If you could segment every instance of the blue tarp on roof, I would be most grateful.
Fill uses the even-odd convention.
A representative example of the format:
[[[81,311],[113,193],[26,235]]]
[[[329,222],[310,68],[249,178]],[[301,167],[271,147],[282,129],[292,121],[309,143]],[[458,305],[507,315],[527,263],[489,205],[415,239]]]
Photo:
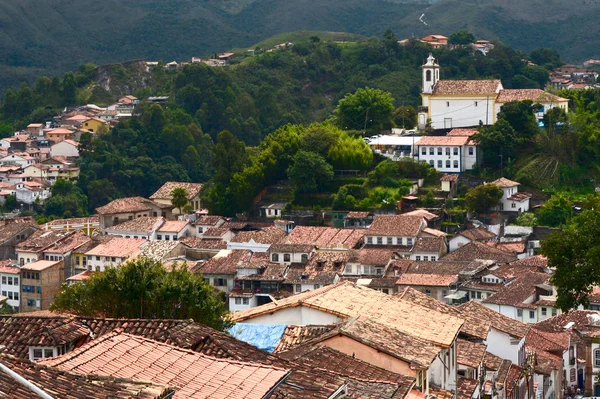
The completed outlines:
[[[285,325],[267,325],[244,323],[238,323],[231,327],[228,331],[232,336],[240,340],[255,346],[270,353],[272,353],[280,340],[287,326]]]

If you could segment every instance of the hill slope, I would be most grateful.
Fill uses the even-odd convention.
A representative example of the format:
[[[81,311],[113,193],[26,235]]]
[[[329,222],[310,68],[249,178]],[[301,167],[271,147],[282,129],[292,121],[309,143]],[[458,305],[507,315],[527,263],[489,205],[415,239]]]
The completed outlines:
[[[248,47],[269,37],[286,32],[306,30],[349,32],[367,36],[378,35],[390,27],[399,38],[436,33],[449,34],[464,27],[485,38],[497,38],[512,46],[526,50],[544,46],[556,48],[569,60],[580,60],[599,55],[597,19],[600,15],[600,2],[593,0],[476,0],[318,0],[141,0],[129,2],[117,0],[94,1],[90,0],[3,0],[0,4],[0,87],[39,75],[59,73],[87,62],[100,64],[139,58],[170,60],[181,60],[234,48]],[[426,25],[418,19],[423,12]]]

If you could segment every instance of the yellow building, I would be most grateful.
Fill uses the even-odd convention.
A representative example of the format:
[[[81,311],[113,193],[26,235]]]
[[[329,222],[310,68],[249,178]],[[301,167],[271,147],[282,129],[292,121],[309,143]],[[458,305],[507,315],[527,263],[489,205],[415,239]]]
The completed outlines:
[[[88,130],[94,132],[100,132],[106,129],[108,129],[108,124],[104,120],[97,118],[89,118],[81,123],[81,129]]]

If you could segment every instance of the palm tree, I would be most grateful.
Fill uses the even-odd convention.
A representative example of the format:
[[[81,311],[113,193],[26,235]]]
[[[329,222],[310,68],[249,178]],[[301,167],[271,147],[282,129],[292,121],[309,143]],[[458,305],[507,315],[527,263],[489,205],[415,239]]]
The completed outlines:
[[[178,208],[180,214],[182,214],[182,209],[188,202],[188,194],[186,189],[182,188],[174,188],[171,193],[172,198],[171,201],[172,205]]]

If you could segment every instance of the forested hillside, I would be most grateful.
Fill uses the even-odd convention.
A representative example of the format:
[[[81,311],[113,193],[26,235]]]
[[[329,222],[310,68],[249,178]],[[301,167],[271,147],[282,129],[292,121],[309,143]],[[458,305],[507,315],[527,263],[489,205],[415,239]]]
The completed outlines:
[[[60,78],[39,77],[34,85],[8,90],[0,108],[0,135],[6,136],[30,123],[49,120],[66,106],[93,103],[104,105],[116,100],[116,94],[102,88],[108,79],[113,83],[109,88],[127,86],[141,99],[151,95],[166,95],[170,97],[166,107],[142,103],[136,109],[136,115],[93,140],[84,134],[81,140],[80,175],[77,192],[69,193],[68,202],[55,194],[49,202],[56,211],[48,214],[62,215],[70,206],[69,214],[77,216],[86,208],[90,211],[116,197],[137,195],[148,196],[167,180],[207,182],[222,170],[228,171],[220,180],[228,192],[218,188],[219,198],[212,198],[214,207],[228,214],[244,209],[257,191],[283,177],[300,145],[296,142],[288,145],[272,137],[302,137],[304,131],[301,127],[267,136],[285,125],[308,125],[314,122],[329,120],[347,133],[330,133],[335,139],[325,144],[319,160],[309,158],[302,160],[314,165],[328,163],[340,169],[368,169],[370,165],[354,166],[353,155],[340,154],[337,148],[363,148],[345,138],[365,129],[370,132],[408,123],[417,117],[413,107],[419,105],[421,66],[432,48],[416,41],[400,47],[395,36],[389,30],[381,38],[358,42],[338,43],[321,41],[318,37],[296,43],[293,47],[250,57],[231,67],[217,68],[199,64],[188,65],[177,71],[165,71],[160,65],[138,76],[140,63],[99,67],[84,65]],[[543,66],[528,66],[527,55],[499,44],[486,57],[466,46],[454,50],[440,49],[432,51],[442,66],[442,77],[446,79],[494,77],[501,78],[505,87],[542,87],[548,79],[547,68],[561,61],[553,51],[536,51],[536,60]],[[363,112],[348,112],[342,117],[333,111],[343,97],[365,87],[386,90],[387,117],[379,120],[374,110],[368,116]],[[89,201],[79,200],[89,196]]]
[[[151,60],[188,60],[193,56],[201,56],[236,48],[247,48],[276,34],[302,30],[319,30],[357,33],[366,36],[380,36],[388,27],[400,38],[438,33],[448,35],[464,27],[480,37],[498,40],[527,52],[536,47],[553,47],[568,60],[576,61],[598,56],[598,35],[589,34],[597,31],[596,22],[600,16],[600,3],[592,0],[530,0],[526,1],[492,0],[442,0],[435,2],[420,0],[389,1],[381,0],[235,0],[220,1],[212,0],[142,0],[131,2],[115,0],[96,1],[86,0],[3,0],[0,6],[0,92],[22,81],[32,81],[36,76],[62,73],[89,62],[100,64],[143,58]]]

